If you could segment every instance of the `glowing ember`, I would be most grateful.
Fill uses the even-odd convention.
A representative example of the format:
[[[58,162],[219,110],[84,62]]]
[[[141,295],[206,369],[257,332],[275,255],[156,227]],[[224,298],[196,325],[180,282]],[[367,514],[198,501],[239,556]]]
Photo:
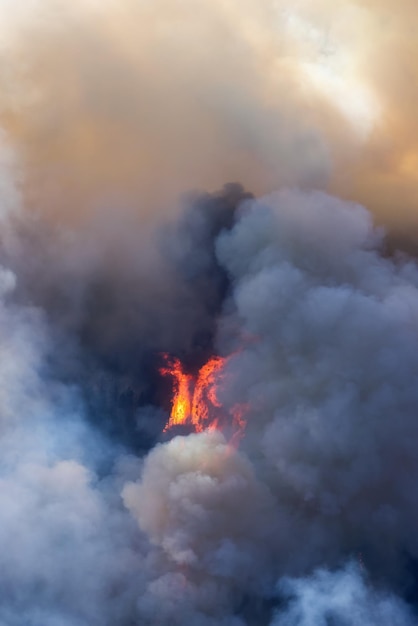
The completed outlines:
[[[217,356],[212,357],[201,367],[196,378],[185,372],[179,359],[164,355],[166,366],[160,369],[161,374],[171,376],[173,381],[173,395],[172,406],[169,420],[164,429],[166,431],[175,426],[182,425],[191,425],[197,433],[207,429],[221,429],[224,424],[232,427],[234,440],[239,439],[245,427],[245,416],[246,407],[242,405],[235,405],[228,410],[224,410],[218,394],[224,383],[226,375],[225,369],[228,359]]]

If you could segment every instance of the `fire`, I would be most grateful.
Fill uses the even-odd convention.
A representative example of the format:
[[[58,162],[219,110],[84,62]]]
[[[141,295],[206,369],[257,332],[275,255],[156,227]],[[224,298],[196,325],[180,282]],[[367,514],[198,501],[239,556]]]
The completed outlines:
[[[183,372],[182,365],[179,359],[165,356],[166,366],[160,369],[160,373],[164,375],[168,375],[172,376],[174,383],[174,395],[169,423],[166,425],[165,430],[173,426],[187,423],[192,409],[191,389],[193,380],[191,376]]]
[[[182,425],[190,425],[197,433],[205,430],[222,429],[223,425],[232,427],[232,436],[235,440],[240,437],[245,427],[245,405],[234,405],[229,410],[225,410],[219,397],[219,393],[226,381],[225,367],[229,359],[218,356],[211,357],[201,368],[196,377],[185,372],[182,363],[178,358],[164,355],[166,365],[159,370],[161,374],[173,378],[173,396],[170,417],[164,429],[166,431],[175,426]]]
[[[204,430],[204,423],[209,428],[216,428],[218,421],[213,414],[211,423],[211,407],[221,408],[221,404],[218,399],[217,394],[217,386],[219,383],[226,360],[219,357],[212,357],[199,371],[194,390],[192,402],[192,409],[191,420],[197,432]]]

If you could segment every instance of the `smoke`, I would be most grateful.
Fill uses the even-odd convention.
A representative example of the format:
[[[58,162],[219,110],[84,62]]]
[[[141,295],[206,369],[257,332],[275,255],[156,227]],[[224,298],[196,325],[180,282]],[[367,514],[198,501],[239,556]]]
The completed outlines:
[[[249,594],[261,594],[268,585],[271,557],[268,547],[269,538],[274,536],[274,509],[271,497],[265,487],[257,481],[252,467],[244,457],[232,451],[219,433],[205,433],[184,438],[176,438],[164,446],[156,447],[145,460],[141,482],[124,486],[123,497],[127,508],[132,511],[140,526],[148,535],[153,545],[162,551],[168,563],[168,571],[163,570],[160,584],[166,586],[177,579],[179,598],[175,600],[181,606],[186,602],[186,610],[197,613],[188,619],[199,624],[199,613],[208,614],[215,623],[231,613],[244,587]],[[152,618],[155,614],[157,597],[152,600],[145,598],[144,603],[153,602]],[[185,623],[183,616],[178,618],[178,623]],[[158,592],[166,591],[159,586]]]
[[[115,273],[106,256],[111,239],[54,230],[43,236],[43,223],[22,214],[9,222],[12,245],[4,244],[3,296],[0,323],[2,333],[1,532],[5,567],[1,576],[2,618],[6,624],[146,624],[267,624],[384,623],[412,624],[415,595],[416,456],[414,450],[417,396],[413,382],[417,366],[416,300],[418,268],[411,258],[384,256],[384,233],[376,229],[367,210],[320,192],[285,190],[259,200],[230,185],[218,194],[192,198],[181,220],[163,229],[152,252],[145,239],[138,255],[148,261],[145,277],[141,263],[133,263],[128,233],[133,227],[122,229],[125,246]],[[238,451],[217,431],[179,437],[153,447],[167,419],[161,393],[132,399],[136,389],[158,379],[155,364],[135,368],[135,357],[169,348],[199,363],[199,347],[177,325],[184,309],[194,308],[199,330],[212,320],[206,348],[229,351],[231,343],[241,342],[240,350],[228,360],[231,384],[223,387],[224,407],[243,402],[248,408],[245,436]],[[121,291],[116,306],[93,305],[98,275],[104,282],[104,294]],[[107,403],[107,416],[93,400],[96,380],[105,378],[100,392]],[[136,315],[128,316],[130,283],[134,285]],[[54,265],[47,261],[58,245],[62,255]],[[181,309],[178,317],[164,310],[167,302]],[[132,405],[126,409],[119,402],[130,391]],[[34,262],[30,270],[24,263],[28,249]],[[204,283],[213,295],[205,302]],[[70,295],[60,309],[62,292]],[[362,566],[344,565],[354,559]]]
[[[229,184],[216,194],[193,194],[187,199],[181,219],[167,223],[157,232],[142,228],[128,216],[107,214],[101,219],[97,217],[83,230],[71,231],[26,213],[12,216],[0,254],[3,261],[19,277],[12,297],[20,304],[39,307],[45,314],[54,345],[60,346],[48,357],[55,376],[64,383],[75,383],[81,388],[91,419],[99,423],[101,428],[133,448],[148,447],[147,434],[155,443],[165,419],[152,407],[162,405],[167,410],[167,384],[162,382],[158,371],[162,363],[161,355],[168,352],[181,358],[190,370],[197,371],[212,353],[217,322],[229,284],[225,271],[216,260],[215,240],[220,231],[232,227],[236,209],[240,202],[249,196],[238,184]]]
[[[256,454],[263,471],[290,511],[297,505],[298,517],[292,521],[296,537],[304,536],[303,559],[315,564],[341,557],[341,553],[362,553],[378,571],[394,577],[405,552],[415,559],[417,549],[412,528],[418,511],[411,479],[417,471],[413,442],[417,436],[415,414],[417,395],[413,381],[417,370],[416,298],[417,268],[413,261],[400,257],[395,260],[382,257],[382,235],[373,229],[368,212],[318,192],[284,191],[243,208],[240,220],[230,234],[222,234],[218,241],[219,255],[229,270],[234,284],[235,314],[246,332],[258,338],[233,359],[241,382],[237,383],[238,396],[254,410],[248,420],[247,446],[250,455]]]
[[[308,120],[302,125],[296,119],[297,98],[290,97],[281,103],[272,102],[262,81],[262,70],[268,52],[257,41],[269,19],[276,19],[276,11],[273,6],[260,9],[250,2],[242,13],[223,3],[200,2],[199,10],[191,3],[161,1],[153,3],[125,1],[121,4],[109,1],[90,7],[82,2],[73,2],[71,8],[61,2],[48,1],[23,11],[27,19],[8,19],[12,24],[5,38],[4,62],[10,68],[2,78],[2,119],[18,143],[28,167],[26,185],[28,200],[37,211],[68,220],[110,205],[128,206],[144,220],[152,219],[149,207],[164,214],[178,195],[191,187],[215,190],[227,180],[242,180],[251,189],[274,188],[278,182],[319,182],[325,179],[329,168],[327,149],[320,135]],[[290,80],[285,74],[280,81],[284,90]]]
[[[416,6],[408,0],[399,3],[346,0],[336,3],[325,0],[290,2],[279,0],[260,3],[248,0],[238,6],[221,0],[194,2],[129,0],[100,2],[44,0],[25,4],[4,2],[1,8],[2,95],[0,113],[2,124],[13,138],[25,164],[24,190],[27,206],[60,221],[79,220],[110,207],[136,214],[144,225],[172,212],[179,195],[191,188],[216,190],[229,180],[238,180],[255,193],[269,193],[284,185],[314,186],[364,204],[399,236],[414,240],[416,230],[415,167],[415,62],[413,24]]]
[[[112,2],[42,0],[25,5],[4,0],[0,7],[1,96],[0,101],[0,331],[0,622],[8,626],[127,626],[146,625],[239,626],[412,625],[417,623],[417,482],[418,266],[414,258],[393,249],[396,236],[415,242],[415,112],[413,2],[365,2],[227,2],[133,1]],[[159,370],[165,352],[181,360],[184,370],[194,375],[212,355],[228,356],[218,397],[226,414],[234,406],[245,407],[246,426],[240,443],[215,430],[177,436],[162,431],[168,419],[171,389]]]
[[[353,625],[361,623],[365,625],[380,624],[410,624],[414,623],[411,615],[403,603],[395,598],[377,593],[369,588],[362,578],[358,568],[351,564],[340,572],[332,573],[321,570],[315,572],[311,579],[302,579],[298,580],[284,579],[280,585],[280,589],[289,602],[289,608],[283,613],[278,613],[276,619],[272,621],[272,626],[292,626],[296,624],[303,626],[324,626],[329,623]]]

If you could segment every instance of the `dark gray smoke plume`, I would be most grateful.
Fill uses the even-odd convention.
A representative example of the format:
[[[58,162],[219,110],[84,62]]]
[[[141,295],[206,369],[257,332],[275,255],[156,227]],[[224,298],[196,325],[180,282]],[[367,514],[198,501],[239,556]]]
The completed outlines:
[[[367,210],[323,193],[288,189],[257,200],[237,185],[228,185],[218,194],[197,194],[186,199],[182,217],[151,232],[120,214],[103,215],[82,231],[63,230],[27,215],[20,203],[11,157],[6,157],[2,175],[0,443],[0,536],[2,565],[0,573],[0,623],[10,626],[184,626],[358,626],[411,626],[417,623],[417,482],[418,265],[403,255],[387,256],[383,232],[376,230]],[[210,354],[230,355],[221,395],[225,411],[237,403],[246,407],[246,429],[238,448],[216,431],[171,438],[161,433],[168,418],[171,390],[159,372],[162,351],[180,357],[190,372],[195,372]]]

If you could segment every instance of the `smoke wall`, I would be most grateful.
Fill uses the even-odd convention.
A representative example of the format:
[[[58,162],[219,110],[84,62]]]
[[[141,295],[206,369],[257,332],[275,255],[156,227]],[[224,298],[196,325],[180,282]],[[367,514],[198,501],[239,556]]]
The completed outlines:
[[[44,0],[25,5],[1,2],[0,197],[0,622],[6,626],[265,626],[412,626],[418,622],[417,476],[418,266],[415,256],[415,76],[412,2],[369,2],[259,3],[142,1],[61,3]],[[213,356],[222,361],[220,384],[206,391],[212,404],[201,432],[189,420],[172,429],[169,420],[177,385],[162,372],[171,358],[180,364],[188,386]],[[238,408],[239,433],[232,432]]]

